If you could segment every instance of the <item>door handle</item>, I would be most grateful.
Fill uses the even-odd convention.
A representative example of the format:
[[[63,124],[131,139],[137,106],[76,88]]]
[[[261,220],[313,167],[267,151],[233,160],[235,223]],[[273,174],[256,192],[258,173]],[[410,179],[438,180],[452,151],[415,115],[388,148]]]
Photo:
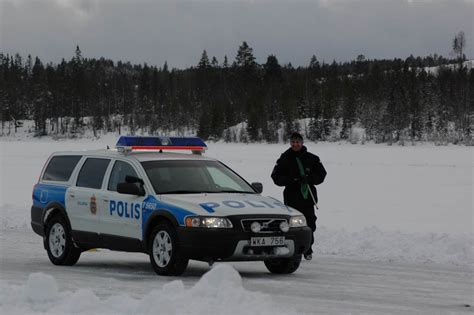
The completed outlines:
[[[70,194],[68,195],[72,198],[75,198],[75,195],[74,194]]]

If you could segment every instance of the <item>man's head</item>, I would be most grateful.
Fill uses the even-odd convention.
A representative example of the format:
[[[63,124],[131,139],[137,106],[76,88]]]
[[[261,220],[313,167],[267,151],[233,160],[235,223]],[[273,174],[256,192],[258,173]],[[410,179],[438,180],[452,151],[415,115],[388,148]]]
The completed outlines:
[[[290,144],[293,151],[297,152],[301,150],[303,145],[303,137],[297,132],[293,132],[290,137]]]

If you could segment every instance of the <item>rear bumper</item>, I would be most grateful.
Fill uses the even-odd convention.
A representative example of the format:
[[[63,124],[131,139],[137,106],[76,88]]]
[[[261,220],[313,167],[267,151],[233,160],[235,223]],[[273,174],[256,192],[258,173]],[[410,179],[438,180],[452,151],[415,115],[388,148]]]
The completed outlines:
[[[44,228],[42,222],[43,209],[38,207],[32,206],[31,209],[31,226],[34,232],[40,236],[44,236]]]
[[[186,256],[191,259],[202,260],[216,260],[239,261],[263,260],[270,258],[274,258],[291,257],[295,255],[300,255],[309,249],[311,241],[311,235],[312,231],[309,227],[295,228],[290,229],[287,233],[280,232],[270,233],[255,233],[240,231],[233,229],[220,229],[190,228],[180,227],[177,229],[181,249]],[[285,236],[285,246],[280,246],[250,247],[250,237],[270,237],[273,236]],[[280,250],[276,247],[289,249],[287,250]]]

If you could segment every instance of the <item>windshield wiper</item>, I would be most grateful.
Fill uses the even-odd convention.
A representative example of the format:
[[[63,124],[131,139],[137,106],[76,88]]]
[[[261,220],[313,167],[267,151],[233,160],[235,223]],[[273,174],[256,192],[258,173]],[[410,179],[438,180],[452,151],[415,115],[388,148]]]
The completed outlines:
[[[157,194],[194,194],[205,193],[205,191],[201,191],[185,190],[176,190],[174,191],[170,191],[160,192]]]
[[[215,193],[245,193],[254,194],[254,192],[249,191],[245,191],[229,190],[219,190],[217,191],[212,192]]]
[[[191,194],[210,193],[237,193],[252,194],[256,194],[253,192],[247,191],[227,190],[206,191],[204,190],[200,191],[186,190],[177,190],[173,191],[170,191],[160,192],[157,194]]]

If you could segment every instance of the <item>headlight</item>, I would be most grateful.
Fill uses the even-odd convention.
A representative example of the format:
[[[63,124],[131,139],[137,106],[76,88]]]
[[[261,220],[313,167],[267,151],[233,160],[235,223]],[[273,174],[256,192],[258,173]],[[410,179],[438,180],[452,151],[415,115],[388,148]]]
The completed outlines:
[[[307,226],[306,220],[304,216],[305,215],[297,215],[299,216],[294,216],[290,218],[290,227],[302,227]]]
[[[218,217],[187,217],[185,220],[186,227],[191,227],[212,228],[232,228],[233,226],[230,220],[226,218]]]

